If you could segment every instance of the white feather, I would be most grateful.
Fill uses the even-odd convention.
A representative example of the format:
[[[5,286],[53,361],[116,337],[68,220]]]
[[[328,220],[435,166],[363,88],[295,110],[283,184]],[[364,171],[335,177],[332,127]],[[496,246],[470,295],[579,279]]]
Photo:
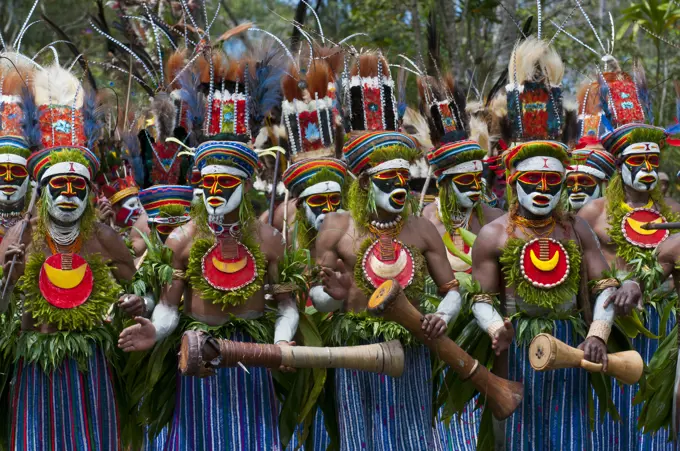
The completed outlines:
[[[560,86],[564,74],[564,65],[559,55],[555,49],[549,46],[547,42],[543,40],[539,40],[534,37],[529,37],[516,47],[509,63],[509,78],[512,83],[522,84],[526,81],[540,81],[546,76],[551,86]]]
[[[67,70],[59,66],[54,65],[35,72],[34,82],[35,100],[37,105],[61,105],[71,107],[75,106],[76,110],[82,108],[83,104],[84,93],[79,80],[71,73]]]

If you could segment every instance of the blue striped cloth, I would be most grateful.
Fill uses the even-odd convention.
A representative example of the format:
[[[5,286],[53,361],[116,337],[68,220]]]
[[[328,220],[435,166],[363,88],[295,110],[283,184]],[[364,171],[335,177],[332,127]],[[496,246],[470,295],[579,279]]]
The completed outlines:
[[[578,368],[562,369],[545,372],[537,372],[532,369],[529,360],[528,344],[519,347],[513,342],[509,349],[509,366],[508,375],[510,380],[524,382],[524,397],[522,403],[510,418],[505,421],[506,451],[551,451],[585,451],[591,449],[591,435],[589,430],[587,401],[590,394],[590,388],[586,371]],[[583,340],[574,333],[571,322],[566,320],[556,320],[553,336],[571,346],[577,346]]]
[[[14,451],[68,451],[72,450],[85,451],[116,451],[121,449],[117,407],[115,399],[110,369],[102,351],[93,345],[93,356],[89,359],[87,372],[78,371],[77,363],[71,359],[67,359],[52,372],[46,373],[38,366],[20,361],[16,367],[12,381],[11,398],[13,415],[10,442],[10,449]]]
[[[168,426],[165,426],[160,432],[153,440],[149,440],[148,435],[148,428],[144,428],[144,438],[141,451],[160,451],[164,450],[167,441],[168,431]]]
[[[452,421],[448,424],[441,421],[441,410],[440,410],[434,433],[435,435],[436,449],[439,451],[472,451],[476,450],[477,446],[478,433],[481,421],[482,409],[476,408],[479,398],[479,394],[465,405],[463,412],[459,415],[454,415]]]
[[[394,378],[384,375],[348,369],[337,369],[335,381],[336,385],[336,403],[341,445],[340,450],[383,451],[431,450],[434,446],[432,419],[432,376],[429,350],[423,346],[405,348],[405,373],[399,378]]]
[[[309,434],[313,434],[312,448],[307,447],[298,441],[298,434],[301,434],[301,426],[298,426],[286,449],[288,451],[295,451],[296,449],[310,451],[326,451],[331,442],[330,437],[326,430],[324,416],[321,409],[317,408],[315,416],[312,425],[312,430]]]
[[[639,389],[639,384],[629,385],[619,384],[612,382],[612,395],[613,401],[621,417],[621,422],[614,422],[608,414],[602,422],[598,422],[593,437],[593,446],[595,450],[612,451],[626,451],[631,450],[650,451],[677,450],[677,444],[667,443],[670,433],[668,428],[661,429],[654,434],[643,434],[637,427],[637,421],[642,409],[643,404],[633,405],[633,400]],[[659,341],[639,335],[631,341],[635,350],[639,352],[644,362],[648,363],[657,349]],[[662,327],[660,315],[653,307],[648,305],[644,321],[644,326],[657,336]],[[667,335],[675,325],[675,316],[670,314],[670,320],[665,326]],[[596,418],[599,418],[599,407],[596,402]]]
[[[277,451],[281,449],[279,438],[278,417],[279,406],[276,399],[270,369],[249,367],[250,375],[240,368],[217,368],[216,375],[204,378],[178,376],[177,402],[171,424],[165,451],[256,450]],[[229,337],[225,337],[236,341],[253,342],[252,337],[242,332],[238,332]]]

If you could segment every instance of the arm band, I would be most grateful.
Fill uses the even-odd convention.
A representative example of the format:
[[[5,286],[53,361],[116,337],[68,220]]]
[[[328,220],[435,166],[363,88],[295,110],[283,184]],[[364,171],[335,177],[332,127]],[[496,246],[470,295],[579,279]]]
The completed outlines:
[[[319,285],[313,287],[310,291],[310,296],[312,300],[314,306],[318,311],[323,312],[332,312],[340,309],[343,304],[343,300],[337,300],[333,298],[325,292],[323,286]]]
[[[615,318],[614,305],[610,303],[605,309],[604,304],[607,300],[616,290],[614,287],[609,287],[600,292],[597,298],[594,309],[593,320],[588,332],[587,337],[595,336],[603,340],[606,344]]]
[[[278,302],[278,315],[275,323],[274,344],[283,341],[288,342],[292,341],[297,329],[299,320],[299,314],[296,302],[292,296]]]
[[[178,307],[166,305],[161,303],[154,309],[151,320],[156,330],[156,342],[158,342],[170,335],[176,328],[179,322]]]
[[[444,319],[447,324],[451,321],[456,319],[461,310],[462,306],[462,299],[460,295],[457,291],[452,290],[447,292],[445,296],[440,303],[437,309],[436,314],[440,316]]]

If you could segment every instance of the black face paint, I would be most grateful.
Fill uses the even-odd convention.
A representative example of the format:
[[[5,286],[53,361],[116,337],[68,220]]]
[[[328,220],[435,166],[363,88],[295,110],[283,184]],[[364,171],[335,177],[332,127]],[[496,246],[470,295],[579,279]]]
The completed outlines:
[[[452,176],[452,182],[456,187],[460,193],[464,194],[468,192],[472,192],[481,191],[482,187],[482,172],[469,172],[471,173],[456,174]]]
[[[50,197],[55,200],[61,196],[69,198],[76,197],[82,201],[85,201],[87,196],[87,180],[81,176],[64,175],[62,176],[56,176],[51,178],[48,183],[48,192]]]
[[[155,225],[158,236],[162,243],[164,243],[173,230],[177,228],[181,224],[179,223],[177,224],[159,224]]]
[[[340,193],[322,193],[318,194],[314,194],[306,197],[304,200],[316,218],[321,214],[325,214],[337,211],[341,206],[341,197]]]
[[[0,184],[4,186],[10,186],[18,188],[22,185],[28,176],[28,173],[26,167],[22,165],[11,163],[2,163],[0,166]]]
[[[593,196],[598,186],[598,181],[591,175],[578,172],[572,172],[567,175],[565,183],[568,195],[575,194],[586,194],[589,198]]]
[[[536,192],[552,195],[553,197],[558,195],[562,187],[562,174],[555,172],[533,171],[528,171],[523,173],[517,178],[517,182],[522,188],[526,194],[530,194]]]
[[[630,172],[632,182],[638,181],[649,188],[655,183],[657,182],[658,176],[656,172],[659,166],[659,154],[633,154],[626,157],[624,164]],[[648,173],[638,178],[640,172]]]
[[[406,169],[389,169],[377,173],[371,176],[372,183],[381,191],[389,196],[389,203],[392,208],[399,209],[403,209],[406,199],[406,193],[409,189],[410,172]],[[399,192],[395,193],[393,192],[399,189]]]
[[[230,198],[243,181],[239,178],[229,174],[207,174],[203,176],[201,185],[204,197],[209,205],[216,208],[227,204]]]

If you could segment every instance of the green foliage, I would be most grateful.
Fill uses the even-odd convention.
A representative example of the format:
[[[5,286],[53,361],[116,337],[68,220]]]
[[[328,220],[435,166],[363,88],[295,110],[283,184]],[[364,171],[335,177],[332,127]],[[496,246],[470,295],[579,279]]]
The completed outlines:
[[[146,245],[147,250],[144,256],[144,260],[136,273],[130,290],[136,295],[143,296],[150,292],[153,294],[155,301],[159,300],[162,288],[172,282],[173,269],[172,265],[173,251],[169,248],[163,245],[155,232],[149,236],[135,227],[135,230],[140,234]]]

